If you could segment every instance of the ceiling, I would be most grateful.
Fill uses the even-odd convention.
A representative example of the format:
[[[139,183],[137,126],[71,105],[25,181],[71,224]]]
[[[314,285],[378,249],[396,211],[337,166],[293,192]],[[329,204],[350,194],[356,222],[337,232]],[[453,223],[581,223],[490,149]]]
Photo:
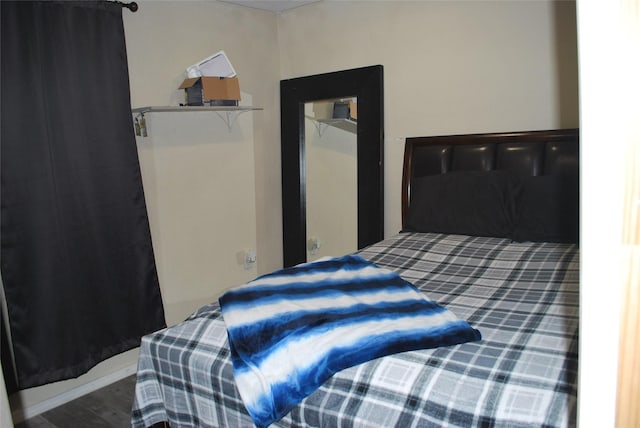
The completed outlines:
[[[290,9],[302,6],[306,4],[317,2],[322,0],[219,0],[227,3],[231,3],[252,8],[266,10],[275,13],[280,13]]]

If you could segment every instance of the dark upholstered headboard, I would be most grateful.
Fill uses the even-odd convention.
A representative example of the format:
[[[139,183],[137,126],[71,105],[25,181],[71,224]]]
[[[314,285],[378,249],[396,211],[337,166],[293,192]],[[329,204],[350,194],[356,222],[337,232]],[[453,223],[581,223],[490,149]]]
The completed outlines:
[[[562,129],[557,130],[512,132],[406,138],[402,185],[402,222],[405,227],[410,199],[411,183],[414,178],[456,171],[480,171],[505,170],[521,175],[572,175],[577,177],[579,173],[579,129]]]

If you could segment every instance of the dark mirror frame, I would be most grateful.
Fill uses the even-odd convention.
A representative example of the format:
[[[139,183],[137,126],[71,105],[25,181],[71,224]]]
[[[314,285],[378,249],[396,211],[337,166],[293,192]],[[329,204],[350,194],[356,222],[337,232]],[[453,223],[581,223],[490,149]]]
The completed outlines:
[[[358,250],[383,239],[384,229],[383,179],[384,137],[383,69],[382,65],[371,66],[284,80],[280,81],[281,101],[281,143],[283,234],[283,259],[285,268],[307,261],[305,149],[304,106],[307,102],[346,97],[357,97],[358,110],[357,127],[358,231]]]

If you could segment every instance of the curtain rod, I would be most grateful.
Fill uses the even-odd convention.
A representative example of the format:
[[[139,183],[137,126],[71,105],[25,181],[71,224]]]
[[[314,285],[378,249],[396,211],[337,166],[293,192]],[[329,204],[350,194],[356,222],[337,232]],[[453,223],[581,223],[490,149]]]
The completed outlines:
[[[117,3],[121,5],[122,7],[127,8],[132,12],[136,12],[138,9],[138,5],[136,2],[126,3],[119,1],[114,2]]]

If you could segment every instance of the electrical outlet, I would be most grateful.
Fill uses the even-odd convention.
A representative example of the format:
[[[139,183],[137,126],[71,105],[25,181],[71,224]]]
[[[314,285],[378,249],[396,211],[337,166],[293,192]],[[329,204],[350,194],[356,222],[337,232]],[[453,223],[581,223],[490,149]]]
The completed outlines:
[[[308,250],[309,251],[311,255],[315,255],[320,248],[321,246],[321,240],[316,237],[312,237],[308,240],[307,244]]]
[[[257,255],[255,250],[251,249],[247,250],[245,250],[244,255],[244,265],[245,269],[251,269],[255,264],[257,260]]]

